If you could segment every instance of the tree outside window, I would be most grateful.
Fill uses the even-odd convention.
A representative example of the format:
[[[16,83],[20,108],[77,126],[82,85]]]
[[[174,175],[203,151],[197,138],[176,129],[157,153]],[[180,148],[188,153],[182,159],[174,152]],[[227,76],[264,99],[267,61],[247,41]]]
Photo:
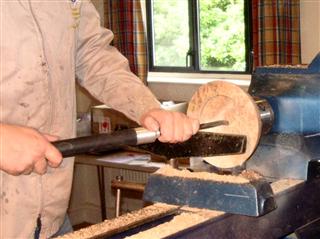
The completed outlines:
[[[243,0],[150,0],[148,4],[148,23],[150,62],[151,70],[171,71],[212,72],[246,72],[249,68],[248,54],[249,50],[248,17],[247,1]]]

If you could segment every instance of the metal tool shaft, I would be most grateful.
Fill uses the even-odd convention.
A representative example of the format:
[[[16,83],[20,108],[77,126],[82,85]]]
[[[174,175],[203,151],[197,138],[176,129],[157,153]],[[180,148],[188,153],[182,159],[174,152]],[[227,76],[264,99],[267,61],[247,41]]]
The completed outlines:
[[[226,125],[224,126],[229,125],[229,122],[225,120],[218,120],[220,121],[216,121],[205,123],[200,124],[199,130],[200,128],[200,130],[203,129],[211,128]]]
[[[53,145],[62,153],[63,157],[67,157],[74,156],[80,154],[97,152],[110,151],[122,148],[124,146],[133,146],[143,144],[151,143],[155,141],[160,135],[160,131],[151,131],[141,127],[142,128],[137,128],[118,131],[115,131],[111,133],[94,135],[69,139],[53,142]],[[222,125],[226,125],[228,122],[223,120],[202,124],[200,125],[200,129],[215,127]]]

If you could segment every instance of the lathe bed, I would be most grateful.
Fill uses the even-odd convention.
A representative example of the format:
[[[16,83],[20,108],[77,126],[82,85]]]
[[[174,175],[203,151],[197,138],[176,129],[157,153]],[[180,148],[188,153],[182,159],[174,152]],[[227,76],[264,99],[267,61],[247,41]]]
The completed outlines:
[[[114,219],[105,221],[66,235],[59,238],[168,238],[257,238],[261,239],[266,238],[280,238],[299,229],[303,225],[320,220],[320,207],[319,203],[320,193],[320,179],[316,179],[309,183],[307,183],[302,180],[280,180],[273,183],[271,185],[274,192],[277,205],[277,209],[261,217],[252,217],[230,214],[218,211],[199,209],[162,204],[156,204],[134,212],[126,214]]]

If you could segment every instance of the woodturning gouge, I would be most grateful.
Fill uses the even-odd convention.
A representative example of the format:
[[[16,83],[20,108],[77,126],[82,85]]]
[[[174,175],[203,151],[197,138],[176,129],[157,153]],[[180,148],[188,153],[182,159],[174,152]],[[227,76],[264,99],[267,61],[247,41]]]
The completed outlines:
[[[131,146],[145,144],[154,142],[160,135],[160,131],[150,131],[142,127],[138,128],[116,131],[111,133],[94,135],[63,140],[53,142],[53,145],[62,153],[63,157],[68,157],[80,154],[89,153],[105,152],[119,149],[125,146]],[[218,143],[213,140],[211,144],[209,144],[205,150],[201,143],[208,139],[211,134],[203,134],[199,133],[192,139],[195,143],[193,148],[188,149],[189,152],[196,154],[195,156],[205,156],[217,154],[215,147],[219,144],[224,144],[224,146],[228,146],[232,149],[232,153],[244,153],[246,142],[246,137],[240,135],[234,136],[230,136],[232,140],[227,141],[220,138]],[[218,120],[216,121],[208,122],[200,124],[200,129],[214,128],[215,127],[228,125],[228,121],[224,120]],[[189,144],[182,146],[185,144],[178,144],[182,147],[188,147]]]

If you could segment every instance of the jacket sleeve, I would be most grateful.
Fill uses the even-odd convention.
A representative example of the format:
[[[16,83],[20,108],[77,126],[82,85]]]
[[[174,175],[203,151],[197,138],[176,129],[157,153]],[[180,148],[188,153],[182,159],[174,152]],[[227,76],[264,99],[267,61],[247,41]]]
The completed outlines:
[[[100,26],[100,20],[99,15],[93,5],[90,1],[83,1],[81,8],[79,25],[77,30],[76,63],[76,73],[79,83],[85,88],[96,98],[110,107],[122,112],[130,118],[138,122],[142,114],[153,108],[159,108],[160,104],[150,90],[143,84],[141,80],[130,71],[128,61],[119,51],[110,45],[113,38],[112,32]]]

